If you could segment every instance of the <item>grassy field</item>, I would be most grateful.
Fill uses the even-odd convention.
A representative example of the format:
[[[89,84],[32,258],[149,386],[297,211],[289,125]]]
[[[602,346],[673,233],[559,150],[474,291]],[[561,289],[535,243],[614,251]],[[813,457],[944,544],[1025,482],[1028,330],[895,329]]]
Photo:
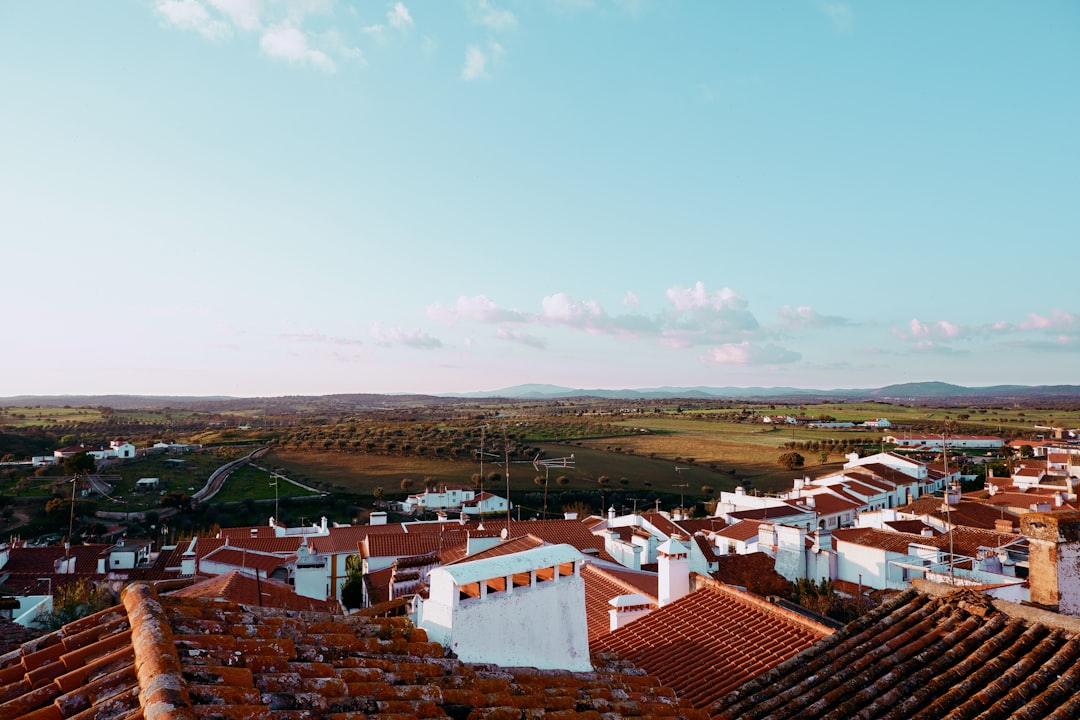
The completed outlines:
[[[247,499],[258,500],[268,500],[317,495],[284,480],[279,481],[276,487],[276,493],[269,472],[249,465],[245,465],[239,468],[231,474],[221,489],[214,497],[212,502],[221,503],[242,501]]]
[[[5,425],[17,428],[70,423],[88,423],[99,422],[102,418],[102,414],[99,410],[92,408],[62,408],[40,407],[7,407],[0,409],[0,425]]]

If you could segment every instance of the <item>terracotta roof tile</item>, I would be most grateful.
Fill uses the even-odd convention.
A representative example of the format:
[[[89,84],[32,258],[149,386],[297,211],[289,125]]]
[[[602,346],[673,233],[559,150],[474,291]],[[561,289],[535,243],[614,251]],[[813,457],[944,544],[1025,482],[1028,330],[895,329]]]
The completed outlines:
[[[677,691],[680,698],[696,707],[705,707],[763,671],[776,665],[831,633],[829,629],[747,593],[710,581],[706,586],[597,640],[592,647],[594,654],[613,653],[654,674]]]
[[[753,679],[715,703],[710,710],[714,718],[802,717],[919,718],[1069,718],[1080,713],[1080,639],[1072,626],[1050,613],[1027,610],[1023,616],[1011,614],[1008,603],[994,602],[970,589],[934,596],[909,590],[805,651]]]
[[[0,719],[63,720],[71,718],[165,720],[252,718],[276,720],[346,720],[371,717],[537,718],[641,716],[704,719],[703,713],[679,704],[672,689],[618,660],[598,661],[595,672],[579,673],[462,664],[403,617],[371,617],[375,610],[346,617],[329,612],[262,607],[220,598],[193,597],[229,580],[218,578],[175,595],[159,595],[149,583],[131,583],[122,594],[122,604],[32,641],[0,657]],[[399,603],[377,613],[401,611]],[[277,585],[264,580],[261,588]]]
[[[657,574],[602,566],[592,563],[582,566],[581,574],[585,588],[585,602],[589,644],[597,638],[610,632],[610,601],[616,597],[629,594],[641,594],[651,599],[653,603],[657,603],[658,583]]]
[[[184,597],[197,597],[228,600],[238,603],[295,610],[314,610],[331,611],[339,608],[336,603],[304,597],[297,594],[292,586],[269,578],[257,579],[249,574],[235,570],[204,580],[173,592],[171,596]]]
[[[757,520],[744,520],[733,524],[715,533],[717,537],[744,542],[753,538],[757,537],[761,523]]]

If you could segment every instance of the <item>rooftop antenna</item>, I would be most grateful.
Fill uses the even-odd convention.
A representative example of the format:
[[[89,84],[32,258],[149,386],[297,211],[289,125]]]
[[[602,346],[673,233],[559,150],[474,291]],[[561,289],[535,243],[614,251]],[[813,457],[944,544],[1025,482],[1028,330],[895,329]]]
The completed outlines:
[[[505,423],[503,428],[504,440],[504,454],[505,472],[506,490],[507,512],[507,529],[509,529],[511,518],[510,485],[510,474],[509,445],[507,431]]]
[[[685,512],[685,490],[688,486],[688,483],[677,483],[673,486],[680,488],[680,511]],[[681,471],[689,468],[677,466],[676,464],[675,469],[677,474],[681,479]]]

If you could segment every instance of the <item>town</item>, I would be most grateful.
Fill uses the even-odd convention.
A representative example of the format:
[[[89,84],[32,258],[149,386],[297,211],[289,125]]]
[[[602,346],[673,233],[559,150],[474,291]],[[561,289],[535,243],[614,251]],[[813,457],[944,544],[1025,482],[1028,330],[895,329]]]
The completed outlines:
[[[1080,551],[1080,444],[1075,427],[1040,425],[1013,437],[962,432],[952,419],[937,432],[914,431],[901,410],[856,422],[774,412],[731,412],[731,432],[754,432],[777,447],[786,485],[765,491],[733,475],[703,496],[674,481],[670,492],[635,499],[593,479],[601,505],[559,503],[547,486],[551,472],[571,474],[590,448],[570,443],[560,455],[519,444],[514,453],[488,422],[463,470],[487,465],[467,482],[426,481],[422,490],[374,493],[369,506],[349,522],[331,521],[331,494],[268,462],[276,441],[219,446],[217,455],[194,441],[141,441],[116,436],[99,445],[67,444],[23,459],[7,457],[8,477],[45,478],[71,494],[48,501],[66,532],[28,539],[15,530],[0,547],[0,718],[135,717],[529,717],[574,715],[662,717],[938,717],[961,704],[972,712],[1066,713],[1080,698],[1064,680],[1080,654],[1080,579],[1073,560]],[[196,508],[212,506],[238,477],[262,472],[261,521],[246,525],[205,527],[175,538],[173,528]],[[670,420],[622,410],[607,413],[628,428],[592,443],[641,441]],[[810,467],[800,453],[833,432],[876,434],[844,440],[847,452]],[[78,503],[117,501],[126,494],[125,511],[101,511],[96,536],[74,534]],[[314,519],[285,522],[280,500],[296,491]],[[177,503],[177,480],[206,457],[205,478]],[[517,462],[536,475],[532,491],[510,483]],[[676,481],[709,466],[680,455]],[[521,414],[515,422],[535,433],[544,421]],[[776,435],[776,426],[790,427],[796,442]],[[160,477],[140,477],[145,467],[164,468]],[[232,435],[260,432],[244,422]],[[231,421],[213,420],[214,433]]]

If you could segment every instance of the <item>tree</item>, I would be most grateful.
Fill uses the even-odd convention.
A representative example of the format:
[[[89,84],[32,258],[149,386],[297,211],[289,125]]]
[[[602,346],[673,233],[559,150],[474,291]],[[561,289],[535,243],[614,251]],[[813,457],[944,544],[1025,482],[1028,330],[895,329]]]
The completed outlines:
[[[363,577],[361,560],[359,556],[349,556],[346,562],[347,572],[346,579],[340,590],[340,598],[343,605],[348,609],[363,608]]]
[[[379,486],[374,488],[373,493],[374,498],[377,506],[381,503],[383,496],[384,492],[383,487]]]
[[[828,462],[830,455],[829,451],[821,451],[819,458],[822,465]]]
[[[789,470],[793,470],[802,467],[805,461],[804,457],[799,452],[786,452],[779,456],[778,461],[780,465]]]
[[[65,472],[72,475],[80,475],[92,473],[96,470],[96,462],[94,457],[84,452],[79,452],[64,459],[63,466]]]
[[[86,579],[80,579],[74,582],[64,584],[53,591],[53,609],[49,612],[40,614],[35,621],[36,625],[48,631],[52,631],[78,619],[112,606],[115,601],[111,593],[105,586],[94,583]]]
[[[403,478],[400,482],[400,488],[403,490],[409,489],[413,484],[413,480],[409,478]]]

